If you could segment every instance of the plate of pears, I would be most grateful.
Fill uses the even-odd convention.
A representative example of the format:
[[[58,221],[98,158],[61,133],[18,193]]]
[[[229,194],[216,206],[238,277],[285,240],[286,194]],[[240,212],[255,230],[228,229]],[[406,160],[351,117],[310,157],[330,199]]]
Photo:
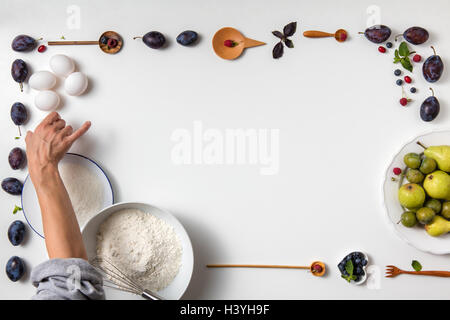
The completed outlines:
[[[450,254],[450,131],[435,131],[417,137],[402,147],[393,159],[387,170],[383,186],[384,202],[389,223],[399,237],[417,249],[434,254]]]

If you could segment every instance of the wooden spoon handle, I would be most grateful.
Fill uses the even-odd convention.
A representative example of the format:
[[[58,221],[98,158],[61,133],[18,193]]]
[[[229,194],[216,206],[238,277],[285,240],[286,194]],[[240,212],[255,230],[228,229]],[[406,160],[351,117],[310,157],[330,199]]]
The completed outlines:
[[[262,45],[265,45],[266,43],[252,39],[248,38],[245,38],[244,41],[244,47],[247,48],[254,47]]]
[[[258,265],[240,264],[242,265],[236,264],[208,264],[207,267],[210,268],[230,268],[228,267],[235,268],[274,268],[295,269],[310,269],[310,267],[308,266],[296,266],[276,265]]]
[[[309,30],[311,31],[306,31],[302,34],[306,37],[313,38],[330,37],[334,37],[335,35],[331,33],[321,32],[322,31]]]
[[[450,277],[450,272],[448,271],[404,271],[404,273],[418,275],[439,276],[437,277]]]
[[[97,45],[100,43],[97,41],[50,41],[49,40],[48,45]]]

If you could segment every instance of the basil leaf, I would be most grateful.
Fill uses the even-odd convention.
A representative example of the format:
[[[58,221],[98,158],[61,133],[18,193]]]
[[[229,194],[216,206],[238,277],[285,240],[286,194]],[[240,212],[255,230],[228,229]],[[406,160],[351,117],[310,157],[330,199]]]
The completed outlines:
[[[284,37],[284,36],[281,32],[277,31],[272,31],[272,34],[281,39],[285,38]]]
[[[289,39],[285,39],[284,41],[286,46],[289,48],[293,48],[294,46],[293,42]]]
[[[350,276],[354,275],[353,274],[353,271],[354,267],[352,261],[353,260],[349,260],[346,262],[345,269],[349,275]]]
[[[407,70],[411,72],[412,72],[413,68],[413,67],[408,57],[404,57],[406,58],[402,58],[400,62],[401,62],[402,66]]]
[[[401,58],[394,58],[393,64],[394,63],[399,63],[401,60]]]
[[[13,214],[15,214],[19,211],[22,211],[22,208],[21,208],[16,205],[15,206],[15,207],[13,211]]]
[[[421,271],[422,269],[422,265],[417,260],[413,260],[411,266],[412,264],[413,269],[416,271]]]
[[[283,56],[284,48],[283,44],[281,41],[275,45],[272,52],[274,60],[275,59],[277,59]]]
[[[400,59],[399,52],[397,48],[395,51],[395,55],[394,53],[396,59]]]
[[[283,32],[285,37],[288,37],[294,35],[295,31],[296,33],[297,22],[292,22],[290,23],[284,27]]]
[[[407,45],[406,42],[403,41],[400,45],[399,48],[399,54],[404,57],[407,57],[409,54],[409,50]]]

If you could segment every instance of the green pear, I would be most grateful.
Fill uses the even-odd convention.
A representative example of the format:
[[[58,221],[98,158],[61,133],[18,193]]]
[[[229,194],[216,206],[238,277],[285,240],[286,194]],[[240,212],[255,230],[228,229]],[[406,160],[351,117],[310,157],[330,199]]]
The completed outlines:
[[[398,197],[401,205],[406,208],[411,209],[416,209],[422,207],[424,203],[426,197],[425,192],[421,186],[413,183],[403,185],[398,192]]]
[[[427,233],[431,236],[435,237],[440,236],[449,232],[450,232],[450,221],[449,221],[445,219],[440,216],[435,216],[433,220],[430,224],[424,226],[427,232]]]
[[[435,199],[450,200],[450,175],[449,175],[443,171],[439,170],[427,175],[424,181],[423,186],[425,190],[430,197]]]
[[[427,157],[431,158],[435,160],[437,164],[439,169],[446,172],[450,172],[450,146],[444,145],[442,146],[431,146],[425,149],[424,153],[426,157]]]

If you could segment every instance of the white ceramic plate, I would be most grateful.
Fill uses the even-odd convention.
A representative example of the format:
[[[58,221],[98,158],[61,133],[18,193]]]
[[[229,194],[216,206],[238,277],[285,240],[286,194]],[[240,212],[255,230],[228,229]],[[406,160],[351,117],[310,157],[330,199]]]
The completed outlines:
[[[33,231],[43,238],[44,236],[40,209],[35,189],[28,175],[24,183],[21,199],[23,211],[26,220]],[[106,174],[100,166],[92,160],[84,156],[72,153],[67,153],[61,161],[61,163],[74,163],[82,165],[88,168],[92,172],[97,175],[100,182],[103,186],[104,190],[103,194],[104,196],[102,208],[108,207],[114,203],[114,196],[111,184]]]
[[[83,239],[89,259],[95,258],[96,252],[96,236],[101,223],[109,216],[115,212],[126,209],[137,209],[160,218],[173,227],[175,232],[179,238],[182,246],[183,251],[181,261],[181,266],[178,274],[169,286],[156,293],[165,299],[172,300],[180,299],[189,285],[193,271],[194,257],[191,242],[186,231],[179,221],[172,215],[168,212],[148,204],[134,202],[132,203],[119,203],[111,206],[105,209],[91,219],[82,230]],[[106,299],[119,300],[144,299],[139,296],[105,287]]]
[[[392,169],[396,167],[405,168],[403,160],[404,155],[410,152],[421,153],[424,149],[415,143],[420,140],[425,146],[438,145],[450,145],[450,131],[435,131],[418,136],[404,145],[398,153],[394,157],[386,171],[383,186],[383,192],[384,204],[386,209],[387,219],[390,226],[399,237],[412,246],[420,250],[434,254],[450,254],[450,233],[439,237],[433,237],[428,235],[422,226],[418,226],[411,228],[404,227],[401,223],[397,224],[400,219],[403,210],[398,201],[398,191],[399,185],[398,181],[394,182],[390,180],[394,175]]]

